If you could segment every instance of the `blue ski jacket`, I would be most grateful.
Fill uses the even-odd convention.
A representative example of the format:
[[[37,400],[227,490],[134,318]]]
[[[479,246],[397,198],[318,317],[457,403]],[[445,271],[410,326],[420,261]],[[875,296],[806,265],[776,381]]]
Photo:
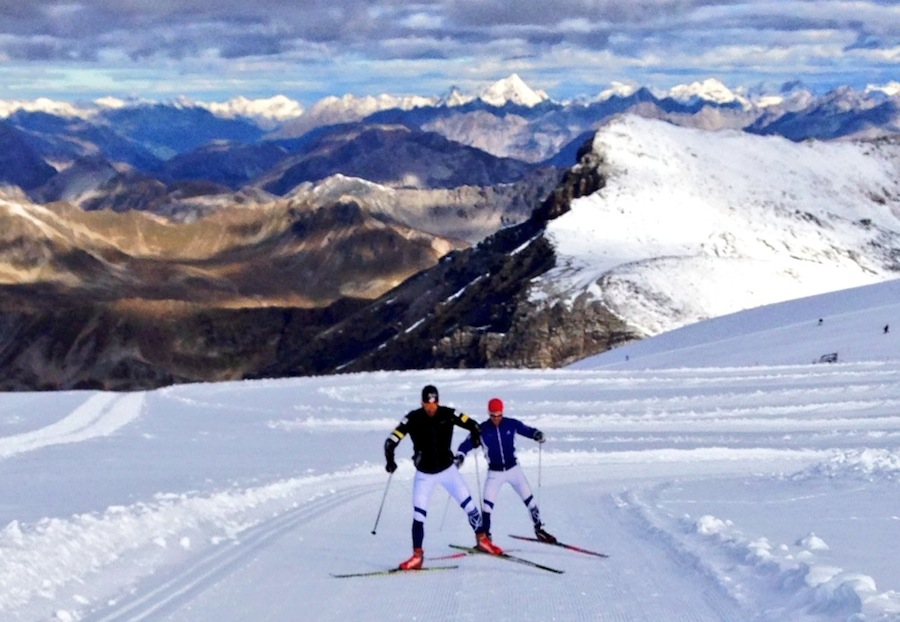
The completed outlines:
[[[480,423],[481,441],[487,452],[489,469],[495,471],[504,471],[516,466],[517,462],[515,451],[515,438],[517,434],[533,439],[539,434],[539,430],[529,426],[516,419],[504,416],[501,420],[499,427],[489,420]],[[457,453],[467,454],[473,447],[472,440],[468,438],[458,446]]]

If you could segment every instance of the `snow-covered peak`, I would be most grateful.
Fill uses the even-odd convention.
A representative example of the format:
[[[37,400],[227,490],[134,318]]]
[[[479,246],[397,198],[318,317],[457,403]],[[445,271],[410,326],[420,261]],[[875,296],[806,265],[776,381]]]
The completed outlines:
[[[298,102],[283,95],[277,95],[270,98],[253,100],[240,96],[221,103],[216,102],[200,104],[218,116],[229,118],[242,116],[250,118],[281,122],[298,117],[303,114],[303,106]]]
[[[864,92],[868,94],[875,93],[881,93],[889,97],[900,97],[900,82],[896,81],[892,81],[882,85],[867,85]]]
[[[242,96],[231,99],[225,102],[197,103],[201,107],[205,108],[218,117],[230,119],[240,117],[251,119],[262,127],[272,128],[287,121],[300,117],[304,112],[303,106],[298,102],[283,95],[277,95],[270,98],[252,100]]]
[[[340,123],[346,123],[359,121],[377,112],[394,109],[411,110],[416,108],[437,105],[438,97],[408,96],[400,97],[387,94],[362,96],[346,94],[340,97],[327,96],[317,101],[299,117],[287,120],[282,128],[276,131],[275,135],[288,136],[297,136],[319,126]]]
[[[129,105],[129,101],[114,97],[102,97],[94,100],[94,104],[99,108],[104,109],[118,109],[126,107]]]
[[[438,105],[442,105],[448,107],[462,106],[474,100],[476,97],[463,93],[457,86],[452,86],[446,93],[439,98]]]
[[[319,206],[340,200],[343,196],[350,196],[357,199],[374,195],[391,195],[395,193],[394,189],[368,180],[341,174],[336,174],[317,182],[305,182],[300,184],[289,193],[288,197],[294,199],[306,199],[313,196],[312,204]]]
[[[341,97],[333,96],[328,96],[318,101],[310,107],[309,114],[321,114],[326,112],[332,116],[349,119],[359,119],[379,111],[393,109],[411,110],[418,107],[435,105],[436,98],[419,96],[406,96],[400,97],[388,94],[361,96],[346,94]]]
[[[808,107],[816,98],[815,93],[800,81],[790,81],[775,88],[761,84],[745,89],[740,89],[741,94],[754,104],[757,108],[764,109],[777,107],[785,111],[796,111]]]
[[[862,110],[875,105],[875,102],[863,92],[858,92],[851,87],[847,86],[840,86],[826,93],[819,101],[819,105],[835,110],[845,112],[855,110]]]
[[[896,278],[889,249],[900,242],[900,183],[895,174],[900,148],[887,145],[876,151],[864,143],[807,142],[798,144],[776,136],[761,137],[735,131],[707,132],[625,114],[598,130],[593,143],[607,181],[603,190],[573,202],[572,210],[548,224],[548,232],[558,258],[556,269],[544,277],[534,299],[574,299],[585,294],[602,296],[604,305],[648,335],[747,308]]]
[[[674,86],[669,92],[669,96],[680,101],[693,101],[700,100],[723,104],[739,103],[746,107],[749,103],[746,99],[734,92],[717,79],[710,78],[700,82],[694,82],[689,84]]]
[[[614,97],[628,97],[634,94],[640,87],[634,84],[628,84],[614,80],[606,89],[602,90],[596,98],[596,101],[600,102],[605,101]]]
[[[81,118],[89,116],[90,111],[82,107],[71,103],[52,100],[48,98],[41,97],[34,100],[0,100],[0,118],[6,118],[18,111],[23,110],[27,112],[43,112],[59,116]]]
[[[480,99],[491,106],[501,107],[509,103],[528,107],[533,107],[548,99],[547,94],[542,91],[536,91],[530,88],[515,72],[508,77],[500,80],[491,85],[481,94]]]

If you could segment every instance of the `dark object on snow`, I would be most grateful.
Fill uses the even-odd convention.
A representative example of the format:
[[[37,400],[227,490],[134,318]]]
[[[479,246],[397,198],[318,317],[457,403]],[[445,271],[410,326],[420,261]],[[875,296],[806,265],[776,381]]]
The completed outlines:
[[[890,325],[886,324],[883,330],[884,334],[888,334],[889,332],[889,326]]]
[[[834,363],[838,361],[838,353],[836,352],[825,354],[820,357],[818,361],[820,363]]]

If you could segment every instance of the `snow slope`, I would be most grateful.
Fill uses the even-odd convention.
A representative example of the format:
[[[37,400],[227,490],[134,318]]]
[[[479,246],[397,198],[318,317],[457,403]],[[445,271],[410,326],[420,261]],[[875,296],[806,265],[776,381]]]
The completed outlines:
[[[571,211],[549,223],[547,234],[556,251],[558,267],[543,277],[532,292],[533,300],[574,300],[586,294],[599,299],[643,335],[654,335],[709,318],[776,302],[894,279],[898,268],[892,251],[900,245],[900,145],[810,141],[798,144],[779,137],[762,137],[734,131],[707,132],[628,115],[616,118],[597,132],[592,146],[609,181],[602,190],[573,202]]]
[[[484,620],[779,621],[900,620],[900,567],[896,562],[900,468],[900,326],[897,281],[717,320],[643,342],[624,365],[620,350],[565,370],[461,370],[393,372],[265,381],[187,385],[140,393],[73,392],[0,394],[0,619],[85,621]],[[442,559],[473,539],[463,514],[441,490],[433,496],[426,531],[427,564],[459,566],[451,571],[338,580],[329,574],[389,568],[408,556],[412,475],[410,442],[399,445],[400,470],[389,480],[383,469],[382,441],[429,381],[438,384],[445,402],[482,417],[488,397],[502,396],[508,412],[546,431],[544,446],[521,438],[518,451],[550,530],[563,540],[608,553],[607,560],[509,538],[508,533],[529,533],[530,521],[515,493],[505,487],[494,512],[494,541],[516,554],[566,571],[560,576],[485,556]],[[853,345],[837,364],[811,364],[809,355],[834,349],[832,325],[853,336]],[[485,460],[469,458],[461,470],[475,493],[484,476]],[[734,355],[724,361],[712,355],[725,349]],[[709,350],[727,338],[728,348]]]

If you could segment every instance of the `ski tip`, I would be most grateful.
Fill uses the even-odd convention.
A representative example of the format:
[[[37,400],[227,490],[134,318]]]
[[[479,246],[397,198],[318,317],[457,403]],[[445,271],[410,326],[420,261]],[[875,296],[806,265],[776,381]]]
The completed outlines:
[[[535,537],[509,534],[509,537],[516,539],[544,544],[554,546],[589,555],[601,558],[609,558],[608,554],[588,549],[574,545],[558,541],[551,542],[545,540],[541,540]]]

